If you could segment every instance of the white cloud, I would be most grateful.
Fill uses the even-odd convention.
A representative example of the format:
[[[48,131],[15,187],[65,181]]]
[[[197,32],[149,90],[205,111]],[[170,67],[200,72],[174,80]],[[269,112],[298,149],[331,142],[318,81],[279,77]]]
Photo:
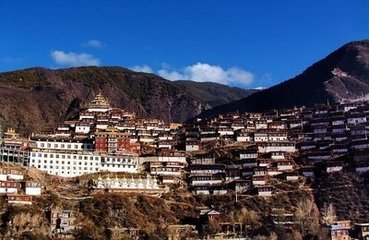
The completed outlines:
[[[94,39],[90,40],[88,40],[88,41],[82,44],[84,46],[96,48],[103,48],[104,46],[104,44],[98,40]]]
[[[265,87],[259,86],[261,87],[256,87],[253,89],[258,90],[263,90],[267,88]]]
[[[51,56],[58,65],[69,66],[96,66],[100,65],[100,60],[92,55],[91,54],[83,53],[66,52],[58,50],[56,50],[51,52]]]
[[[136,66],[129,68],[132,70],[138,72],[153,73],[153,71],[151,67],[147,65],[136,65]]]
[[[165,69],[160,69],[157,74],[164,78],[170,80],[188,80],[188,76],[185,75],[181,73],[176,71],[172,71]]]
[[[254,75],[250,72],[237,67],[232,67],[227,69],[223,69],[222,67],[200,62],[195,64],[188,66],[182,69],[182,71],[178,71],[165,68],[159,70],[158,74],[164,78],[171,80],[191,80],[201,82],[213,82],[230,85],[247,85],[251,83],[254,79]]]

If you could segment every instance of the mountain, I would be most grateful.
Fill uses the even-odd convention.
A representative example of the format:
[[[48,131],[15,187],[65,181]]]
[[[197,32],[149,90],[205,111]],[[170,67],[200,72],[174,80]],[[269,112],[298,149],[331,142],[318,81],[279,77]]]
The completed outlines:
[[[224,85],[216,83],[210,82],[199,82],[183,80],[173,82],[176,86],[189,93],[194,97],[208,103],[213,106],[216,106],[235,101],[231,99],[241,99],[244,94],[248,96],[258,91],[254,89],[246,90],[239,88],[235,87],[231,87]]]
[[[22,133],[28,133],[41,130],[44,126],[55,127],[57,123],[66,119],[71,119],[78,116],[78,111],[85,106],[97,93],[101,92],[109,99],[111,106],[135,111],[139,116],[160,118],[168,122],[181,122],[215,106],[242,98],[255,91],[229,87],[221,84],[205,83],[199,83],[188,81],[182,81],[174,82],[166,80],[153,74],[140,73],[119,67],[79,67],[75,68],[53,70],[42,68],[34,68],[10,72],[0,73],[0,123],[6,127],[14,127]]]
[[[225,112],[236,111],[244,112],[249,111],[263,111],[274,108],[278,109],[296,106],[311,106],[318,103],[326,103],[328,99],[331,102],[338,102],[344,100],[351,100],[359,98],[369,94],[369,40],[363,40],[349,43],[343,46],[316,63],[306,69],[304,72],[297,76],[265,90],[258,92],[240,100],[213,108],[200,115],[202,117]]]

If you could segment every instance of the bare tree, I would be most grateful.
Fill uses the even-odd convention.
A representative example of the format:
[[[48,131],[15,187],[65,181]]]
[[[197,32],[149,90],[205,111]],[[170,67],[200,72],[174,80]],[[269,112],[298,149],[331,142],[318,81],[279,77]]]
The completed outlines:
[[[334,205],[332,203],[326,204],[328,203],[324,203],[322,211],[322,222],[327,225],[329,225],[335,222],[336,220],[336,213]]]

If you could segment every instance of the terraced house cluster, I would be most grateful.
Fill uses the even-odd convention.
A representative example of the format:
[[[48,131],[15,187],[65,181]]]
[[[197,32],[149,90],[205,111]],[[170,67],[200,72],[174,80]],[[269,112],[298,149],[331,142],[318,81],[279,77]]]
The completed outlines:
[[[36,168],[49,174],[67,177],[73,177],[96,172],[125,172],[133,174],[145,173],[147,178],[125,179],[95,179],[96,187],[122,191],[136,189],[161,192],[164,184],[174,187],[187,187],[195,194],[225,194],[230,191],[242,194],[254,194],[262,196],[272,196],[274,189],[271,179],[276,178],[288,181],[296,181],[303,177],[313,178],[317,164],[328,172],[340,171],[345,168],[361,173],[369,170],[369,141],[367,137],[369,106],[365,102],[347,103],[328,105],[318,105],[312,108],[303,107],[284,110],[276,110],[260,113],[228,113],[205,119],[197,119],[191,123],[182,124],[166,123],[158,119],[138,118],[136,114],[122,109],[112,108],[104,96],[98,93],[86,108],[81,111],[78,119],[65,121],[54,129],[46,129],[27,138],[21,138],[11,128],[4,135],[0,152],[2,161],[16,163]],[[353,160],[347,162],[347,155]]]

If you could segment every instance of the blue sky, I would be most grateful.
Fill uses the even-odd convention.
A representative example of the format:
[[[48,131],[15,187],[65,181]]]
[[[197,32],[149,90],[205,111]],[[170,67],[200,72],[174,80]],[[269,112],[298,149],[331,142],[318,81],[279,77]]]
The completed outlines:
[[[369,38],[369,1],[339,1],[300,1],[280,0],[276,1],[216,0],[156,0],[106,1],[89,0],[83,1],[71,0],[57,1],[41,0],[33,1],[1,0],[0,5],[0,71],[6,71],[37,66],[52,68],[62,68],[81,65],[120,66],[142,71],[155,73],[170,79],[180,78],[201,81],[212,81],[245,88],[268,87],[294,76],[316,61],[322,58],[347,42]]]

